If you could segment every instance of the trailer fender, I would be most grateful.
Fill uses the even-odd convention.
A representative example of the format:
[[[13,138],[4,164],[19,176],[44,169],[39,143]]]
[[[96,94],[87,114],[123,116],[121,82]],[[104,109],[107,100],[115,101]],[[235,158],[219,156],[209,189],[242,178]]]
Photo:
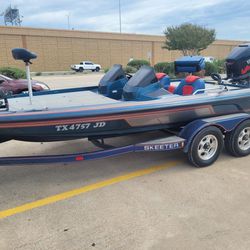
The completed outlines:
[[[210,126],[214,126],[220,129],[224,135],[229,132],[233,131],[238,125],[246,120],[250,119],[250,115],[245,113],[241,113],[239,114],[227,115],[223,116],[208,118],[196,120],[186,125],[180,132],[178,136],[185,139],[186,141],[185,146],[183,150],[186,154],[187,153],[192,142],[194,138],[200,131],[206,127]]]

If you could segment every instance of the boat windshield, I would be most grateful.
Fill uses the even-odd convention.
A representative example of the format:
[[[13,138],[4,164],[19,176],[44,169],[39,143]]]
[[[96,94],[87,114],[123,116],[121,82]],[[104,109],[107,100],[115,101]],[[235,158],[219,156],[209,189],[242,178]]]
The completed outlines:
[[[148,66],[142,66],[136,73],[129,81],[127,84],[127,85],[135,87],[144,87],[149,85],[150,84],[158,81],[155,74],[154,69]]]
[[[121,78],[125,77],[125,73],[122,68],[122,65],[118,64],[115,64],[102,78],[100,81],[100,83],[103,83],[115,81]]]

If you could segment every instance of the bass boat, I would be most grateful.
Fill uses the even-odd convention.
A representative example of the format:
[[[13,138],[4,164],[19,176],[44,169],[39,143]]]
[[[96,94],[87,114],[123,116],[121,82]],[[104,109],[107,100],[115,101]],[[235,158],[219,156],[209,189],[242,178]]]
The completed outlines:
[[[215,73],[212,77],[217,81],[208,81],[191,74],[204,69],[204,59],[200,57],[184,57],[175,61],[175,71],[180,72],[189,72],[190,74],[184,79],[172,81],[168,76],[163,73],[156,74],[153,68],[146,66],[141,67],[133,76],[124,73],[121,65],[115,65],[103,76],[98,86],[45,91],[33,93],[30,85],[29,93],[15,96],[2,96],[0,111],[0,141],[16,140],[40,142],[49,141],[62,141],[82,138],[99,139],[148,131],[179,128],[197,119],[241,113],[250,113],[250,90],[249,86],[250,68],[250,45],[241,45],[233,50],[226,60],[227,77],[223,79]],[[36,58],[36,54],[21,48],[12,49],[13,57],[17,60],[21,60],[25,62],[28,81],[30,82],[29,65],[30,61]]]

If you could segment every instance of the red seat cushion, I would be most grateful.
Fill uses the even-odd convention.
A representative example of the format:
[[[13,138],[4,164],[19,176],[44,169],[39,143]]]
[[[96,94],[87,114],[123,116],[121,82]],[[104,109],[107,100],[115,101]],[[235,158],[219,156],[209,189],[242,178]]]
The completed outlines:
[[[164,73],[156,73],[156,77],[159,81],[160,80],[167,75]]]
[[[175,89],[175,86],[171,85],[168,87],[168,91],[172,93],[174,93]]]
[[[185,80],[187,84],[188,83],[192,83],[199,79],[200,79],[200,77],[192,75],[188,75],[190,76],[187,76]]]
[[[186,95],[192,95],[194,90],[194,87],[190,85],[191,86],[187,85],[183,87],[183,93],[184,97]]]
[[[199,94],[204,93],[205,85],[205,84],[204,80],[200,79],[200,77],[192,75],[190,75],[183,79],[181,80],[180,84],[179,84],[174,92],[174,94],[183,95],[191,95],[197,91],[199,90],[201,91],[197,92]]]

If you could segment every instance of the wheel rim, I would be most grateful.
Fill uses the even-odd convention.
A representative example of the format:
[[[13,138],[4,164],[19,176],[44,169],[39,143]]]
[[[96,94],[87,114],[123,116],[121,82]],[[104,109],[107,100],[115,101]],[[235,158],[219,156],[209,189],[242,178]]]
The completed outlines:
[[[198,154],[201,159],[206,161],[211,159],[216,153],[218,148],[218,138],[213,135],[205,135],[207,136],[203,137],[198,146]]]
[[[246,151],[250,149],[250,127],[247,127],[243,129],[240,133],[238,139],[238,144],[239,148],[243,151]]]

